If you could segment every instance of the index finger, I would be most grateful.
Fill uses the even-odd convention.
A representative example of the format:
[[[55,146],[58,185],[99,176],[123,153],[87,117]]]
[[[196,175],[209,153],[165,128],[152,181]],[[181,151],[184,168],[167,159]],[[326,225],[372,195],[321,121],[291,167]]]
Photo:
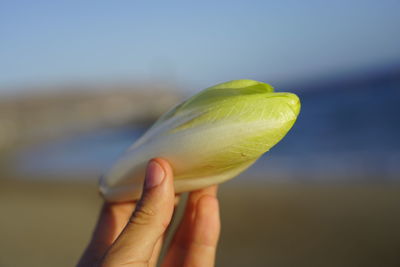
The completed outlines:
[[[101,260],[107,250],[120,234],[128,221],[135,207],[136,203],[135,202],[109,203],[105,202],[102,207],[97,224],[93,233],[91,240],[79,262],[77,266],[91,266],[92,264]]]

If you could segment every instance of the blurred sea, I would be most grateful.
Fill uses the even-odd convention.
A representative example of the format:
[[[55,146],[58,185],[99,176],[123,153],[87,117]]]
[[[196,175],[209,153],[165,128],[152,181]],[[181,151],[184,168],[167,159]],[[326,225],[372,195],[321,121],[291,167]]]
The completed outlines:
[[[289,181],[352,181],[356,180],[377,182],[400,181],[400,105],[400,71],[392,71],[376,76],[361,75],[351,79],[337,79],[330,81],[315,82],[295,87],[301,89],[296,91],[302,102],[302,109],[297,123],[285,138],[246,172],[242,175],[254,181],[270,180]],[[105,129],[76,136],[43,145],[30,147],[17,153],[14,167],[21,172],[46,176],[58,174],[52,177],[65,177],[59,173],[68,174],[68,177],[83,177],[82,173],[100,174],[112,164],[118,156],[138,138],[147,128],[141,126],[132,126],[113,129]],[[289,85],[287,91],[293,91]]]

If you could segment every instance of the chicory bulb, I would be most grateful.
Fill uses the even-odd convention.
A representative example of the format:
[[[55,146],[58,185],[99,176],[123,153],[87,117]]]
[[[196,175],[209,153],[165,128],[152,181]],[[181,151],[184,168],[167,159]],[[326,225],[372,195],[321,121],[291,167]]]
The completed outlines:
[[[124,201],[137,199],[140,197],[145,175],[146,164],[151,158],[160,157],[168,161],[172,166],[174,173],[174,183],[176,193],[194,190],[223,182],[234,177],[252,165],[262,154],[266,152],[283,138],[293,125],[298,115],[300,108],[299,98],[293,93],[276,93],[270,85],[252,80],[234,80],[208,88],[188,99],[160,117],[151,128],[128,149],[110,170],[100,181],[100,190],[107,201]]]

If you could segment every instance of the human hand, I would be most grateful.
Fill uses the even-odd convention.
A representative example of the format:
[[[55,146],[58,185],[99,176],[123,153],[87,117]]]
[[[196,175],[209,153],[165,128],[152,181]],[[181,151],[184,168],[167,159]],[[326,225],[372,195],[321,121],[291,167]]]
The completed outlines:
[[[142,197],[138,202],[112,203],[105,203],[103,207],[96,227],[91,240],[77,267],[96,266],[156,266],[167,228],[170,224],[174,209],[175,196],[173,182],[173,172],[167,161],[160,159],[153,159],[148,163]],[[188,266],[200,266],[205,267],[214,266],[216,249],[220,230],[219,205],[216,196],[217,186],[212,186],[207,188],[196,191],[190,193],[183,218],[174,236],[165,258],[161,266],[165,267]]]

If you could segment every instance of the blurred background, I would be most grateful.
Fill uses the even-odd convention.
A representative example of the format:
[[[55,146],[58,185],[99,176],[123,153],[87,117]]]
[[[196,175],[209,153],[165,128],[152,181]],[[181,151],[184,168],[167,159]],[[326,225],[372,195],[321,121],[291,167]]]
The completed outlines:
[[[400,102],[400,2],[395,0],[375,1],[146,1],[45,1],[0,1],[0,266],[72,266],[77,262],[91,235],[102,201],[97,192],[97,179],[130,144],[135,141],[158,116],[183,99],[204,88],[233,79],[252,79],[270,83],[278,90],[297,93],[302,101],[302,112],[292,131],[275,147],[246,172],[220,187],[220,196],[223,228],[216,266],[400,266]]]

